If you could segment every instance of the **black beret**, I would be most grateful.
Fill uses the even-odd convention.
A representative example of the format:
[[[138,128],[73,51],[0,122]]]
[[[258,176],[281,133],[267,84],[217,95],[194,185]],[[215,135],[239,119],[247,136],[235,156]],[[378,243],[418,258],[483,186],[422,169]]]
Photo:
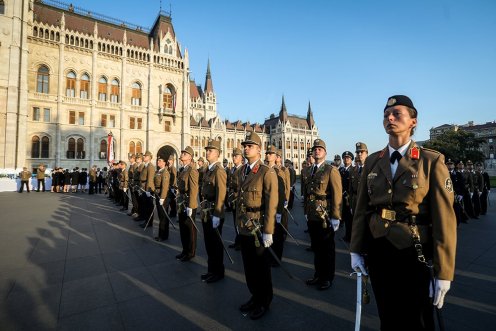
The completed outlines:
[[[388,108],[393,106],[402,105],[413,109],[417,112],[416,108],[414,106],[412,101],[408,96],[402,95],[395,95],[388,98],[387,103],[384,109],[384,111]]]

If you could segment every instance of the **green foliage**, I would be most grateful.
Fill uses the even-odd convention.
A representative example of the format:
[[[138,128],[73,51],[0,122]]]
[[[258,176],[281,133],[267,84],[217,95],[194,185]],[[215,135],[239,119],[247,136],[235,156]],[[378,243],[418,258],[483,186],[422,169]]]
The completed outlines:
[[[454,161],[461,160],[465,161],[470,160],[474,162],[483,162],[485,158],[483,153],[479,150],[484,141],[482,138],[476,138],[474,133],[469,132],[462,130],[454,131],[450,130],[425,143],[424,147],[436,150],[444,154],[446,159],[450,159]]]

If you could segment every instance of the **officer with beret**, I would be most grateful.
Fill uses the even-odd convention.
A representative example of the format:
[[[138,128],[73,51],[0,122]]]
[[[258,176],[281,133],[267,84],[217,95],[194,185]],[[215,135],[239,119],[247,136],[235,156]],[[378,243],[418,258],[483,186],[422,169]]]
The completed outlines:
[[[177,199],[179,220],[180,234],[182,246],[182,252],[175,257],[182,262],[190,261],[196,254],[196,249],[197,231],[192,222],[195,222],[196,210],[198,207],[199,181],[199,175],[193,160],[194,150],[189,146],[181,151],[180,158],[183,165],[183,170],[177,174]]]
[[[278,183],[277,176],[273,169],[266,166],[261,160],[261,138],[254,132],[249,132],[243,142],[244,154],[248,161],[241,169],[239,176],[238,198],[236,202],[236,214],[237,224],[240,234],[241,250],[247,286],[251,294],[251,298],[239,308],[242,312],[249,313],[249,317],[254,320],[262,317],[268,309],[273,297],[270,261],[266,248],[270,247],[273,242],[274,225],[278,201]]]
[[[331,287],[335,274],[335,245],[334,236],[339,227],[341,217],[342,201],[342,184],[340,174],[337,168],[325,162],[326,154],[326,143],[321,139],[315,139],[312,150],[315,163],[311,168],[310,175],[306,187],[306,207],[307,223],[314,255],[314,264],[315,270],[313,278],[307,280],[306,285],[315,285],[320,290],[325,290]]]
[[[202,202],[200,206],[205,246],[208,257],[208,267],[207,272],[201,275],[201,280],[207,283],[212,283],[223,279],[225,270],[223,260],[223,245],[221,236],[224,222],[224,202],[226,197],[227,187],[227,175],[225,170],[219,161],[219,157],[221,152],[220,141],[216,140],[209,140],[208,144],[205,148],[206,152],[206,157],[209,165],[204,175],[202,192],[203,192]]]
[[[409,97],[402,95],[396,95],[389,98],[384,109],[383,126],[389,137],[388,145],[382,150],[372,154],[367,158],[358,192],[359,196],[353,222],[353,228],[350,248],[352,269],[359,269],[363,274],[367,274],[367,266],[376,300],[381,324],[381,330],[434,330],[433,307],[441,308],[454,275],[454,268],[456,248],[456,223],[453,207],[453,185],[444,162],[444,156],[438,152],[418,147],[411,138],[417,123],[417,111]],[[426,259],[432,259],[433,269],[428,268]],[[432,302],[429,298],[429,292],[435,297]],[[434,279],[430,280],[430,271],[434,273]]]
[[[243,152],[238,148],[234,148],[232,154],[233,166],[228,177],[228,194],[227,198],[228,202],[231,207],[233,214],[234,227],[236,235],[233,244],[229,245],[229,248],[233,248],[237,250],[241,250],[239,238],[239,232],[236,221],[236,201],[238,197],[238,190],[239,184],[238,177],[244,162]]]
[[[155,200],[156,208],[159,220],[157,237],[153,237],[156,241],[160,241],[167,240],[169,236],[169,222],[165,213],[165,205],[168,194],[169,193],[170,177],[169,173],[166,168],[166,163],[165,159],[161,155],[157,159],[157,170],[154,177],[155,196]]]
[[[339,168],[340,175],[341,175],[343,195],[342,211],[341,216],[346,228],[345,231],[345,235],[342,239],[346,242],[349,242],[351,237],[351,230],[352,216],[351,207],[350,190],[349,192],[350,184],[350,175],[352,168],[352,162],[354,158],[353,153],[346,151],[342,153],[343,166]]]

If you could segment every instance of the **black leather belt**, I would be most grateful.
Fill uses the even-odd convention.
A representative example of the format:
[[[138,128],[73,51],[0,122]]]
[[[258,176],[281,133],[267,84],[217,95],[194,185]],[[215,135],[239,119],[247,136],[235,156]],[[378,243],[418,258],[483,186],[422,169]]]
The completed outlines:
[[[319,195],[311,194],[307,196],[310,200],[316,200],[323,201],[327,199],[328,198],[324,195]]]

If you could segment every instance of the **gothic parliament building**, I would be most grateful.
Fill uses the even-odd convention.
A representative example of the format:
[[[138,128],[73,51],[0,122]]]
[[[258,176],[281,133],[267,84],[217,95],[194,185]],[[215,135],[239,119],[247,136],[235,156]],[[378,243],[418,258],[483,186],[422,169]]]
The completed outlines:
[[[169,13],[161,11],[150,30],[54,0],[0,0],[0,152],[0,168],[36,168],[42,162],[49,168],[57,166],[65,168],[107,166],[108,134],[113,135],[115,159],[127,159],[129,154],[148,151],[167,158],[171,154],[177,157],[182,149],[189,145],[195,152],[195,158],[206,156],[204,148],[210,138],[219,140],[223,149],[221,157],[231,161],[232,148],[240,146],[248,131],[256,131],[263,138],[262,154],[270,143],[283,150],[284,158],[292,161],[298,174],[308,149],[319,135],[309,103],[306,116],[288,115],[283,97],[279,113],[270,115],[263,123],[255,123],[223,120],[217,112],[217,104],[209,62],[203,87],[190,78],[188,51],[180,46]]]

